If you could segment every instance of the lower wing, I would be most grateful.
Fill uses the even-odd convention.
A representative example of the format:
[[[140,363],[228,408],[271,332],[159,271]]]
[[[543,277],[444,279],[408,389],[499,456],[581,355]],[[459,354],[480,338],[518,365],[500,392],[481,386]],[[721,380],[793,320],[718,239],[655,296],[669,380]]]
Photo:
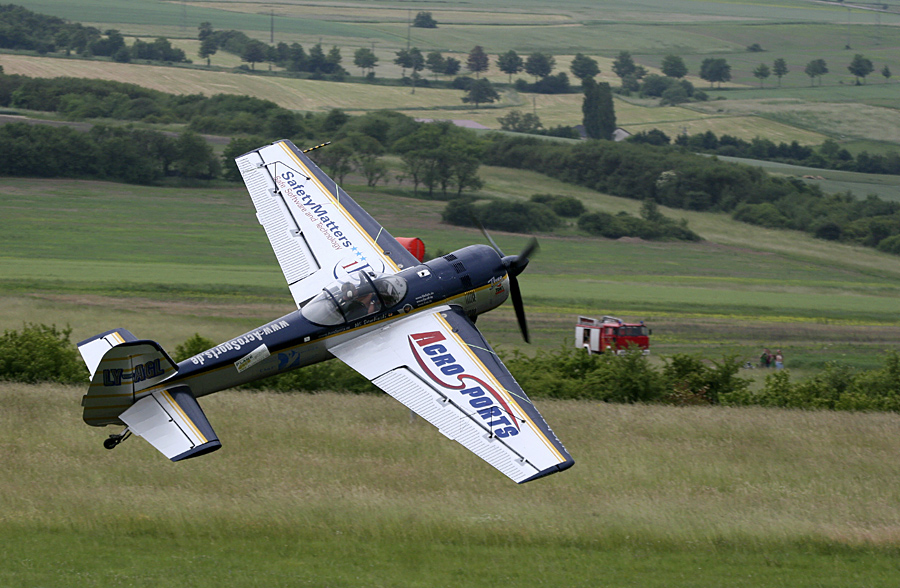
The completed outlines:
[[[331,348],[333,354],[389,394],[434,425],[447,437],[457,441],[516,482],[522,483],[572,467],[574,461],[543,418],[471,321],[457,307],[443,306],[432,312],[415,315]]]

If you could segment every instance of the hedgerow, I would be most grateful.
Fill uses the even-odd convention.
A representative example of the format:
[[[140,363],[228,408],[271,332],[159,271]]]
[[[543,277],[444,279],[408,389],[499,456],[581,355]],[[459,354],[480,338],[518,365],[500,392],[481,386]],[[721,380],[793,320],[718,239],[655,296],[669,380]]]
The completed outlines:
[[[693,354],[677,354],[664,359],[662,367],[656,367],[636,348],[621,354],[590,355],[580,349],[563,346],[556,350],[540,351],[532,356],[516,351],[501,354],[505,364],[522,388],[533,398],[571,399],[618,403],[657,403],[678,405],[717,404],[732,406],[759,406],[804,409],[900,412],[900,353],[890,350],[885,356],[883,368],[861,372],[842,364],[831,363],[821,372],[806,380],[792,381],[789,370],[779,370],[767,376],[763,388],[755,392],[749,389],[750,380],[739,377],[740,363],[735,356],[724,356],[718,361],[710,361]],[[29,323],[20,331],[6,330],[0,338],[0,379],[28,383],[47,381],[65,383],[86,383],[88,373],[69,337],[72,329]],[[340,361],[328,361],[242,385],[240,389],[269,390],[288,393],[301,392],[335,391],[359,394],[381,393],[371,382]],[[175,361],[182,361],[213,346],[213,341],[196,334],[175,348]]]

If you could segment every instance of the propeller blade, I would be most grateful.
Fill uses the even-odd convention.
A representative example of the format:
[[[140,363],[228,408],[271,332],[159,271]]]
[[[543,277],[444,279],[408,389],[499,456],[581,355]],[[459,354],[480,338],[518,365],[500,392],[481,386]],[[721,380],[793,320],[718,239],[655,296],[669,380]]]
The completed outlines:
[[[500,256],[501,258],[505,256],[503,252],[491,237],[482,224],[473,214],[472,220],[475,224],[478,227],[494,249]]]
[[[526,318],[521,294],[518,282],[516,277],[510,274],[509,278],[510,286],[510,292],[517,320],[524,339],[526,343],[530,343]]]
[[[523,250],[519,255],[520,258],[528,259],[535,252],[539,249],[539,245],[537,240],[534,236],[531,239]]]

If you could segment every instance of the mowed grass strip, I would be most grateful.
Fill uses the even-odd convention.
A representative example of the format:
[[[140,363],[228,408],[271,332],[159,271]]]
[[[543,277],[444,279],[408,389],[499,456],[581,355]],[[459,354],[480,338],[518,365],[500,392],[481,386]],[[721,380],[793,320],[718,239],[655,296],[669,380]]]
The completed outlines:
[[[540,402],[538,406],[577,461],[571,470],[519,487],[420,419],[410,420],[408,410],[386,396],[309,395],[227,392],[200,400],[224,447],[217,453],[174,465],[136,436],[110,453],[100,443],[109,431],[83,425],[77,403],[82,387],[0,385],[0,438],[8,473],[0,487],[0,529],[8,539],[0,578],[7,585],[103,586],[114,580],[159,585],[259,585],[421,585],[423,578],[434,585],[483,586],[485,579],[523,584],[537,577],[547,586],[666,586],[689,576],[689,586],[721,586],[724,577],[737,586],[843,586],[863,576],[868,587],[894,586],[900,536],[899,467],[893,457],[900,442],[900,417],[892,414],[846,414],[771,410],[608,405],[585,402]]]

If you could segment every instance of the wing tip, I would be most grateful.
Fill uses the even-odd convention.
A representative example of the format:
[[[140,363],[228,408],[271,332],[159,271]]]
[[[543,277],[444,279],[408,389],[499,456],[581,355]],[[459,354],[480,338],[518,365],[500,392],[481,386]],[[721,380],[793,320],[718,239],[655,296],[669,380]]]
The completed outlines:
[[[180,454],[170,458],[171,461],[176,462],[187,459],[201,456],[215,451],[221,448],[221,443],[218,439],[214,439]]]
[[[517,483],[522,484],[566,470],[572,467],[575,462],[573,458],[567,457],[566,461],[556,464],[537,473],[528,478],[527,478]]]

